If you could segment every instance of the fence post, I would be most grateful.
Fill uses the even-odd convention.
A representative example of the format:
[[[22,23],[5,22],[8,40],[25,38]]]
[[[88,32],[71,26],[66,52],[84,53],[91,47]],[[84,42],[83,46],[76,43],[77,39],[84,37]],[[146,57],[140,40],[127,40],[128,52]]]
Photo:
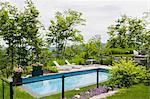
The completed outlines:
[[[97,89],[99,86],[99,70],[97,68]]]
[[[64,93],[64,85],[65,87],[64,82],[64,78],[65,78],[63,74],[62,77],[62,99],[64,99],[65,98]]]
[[[2,99],[4,99],[4,83],[3,79],[1,79],[2,81]]]
[[[10,82],[10,99],[13,99],[13,82]]]

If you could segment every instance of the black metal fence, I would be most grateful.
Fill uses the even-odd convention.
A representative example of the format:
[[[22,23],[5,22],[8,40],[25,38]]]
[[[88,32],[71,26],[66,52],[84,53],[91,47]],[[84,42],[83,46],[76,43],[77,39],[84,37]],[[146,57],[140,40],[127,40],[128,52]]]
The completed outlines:
[[[1,86],[0,84],[1,88],[0,91],[1,93],[0,92],[1,98],[2,99],[13,99],[13,91],[12,82],[10,82],[4,79],[0,78],[1,82]]]
[[[27,82],[22,82],[22,84],[26,84],[30,83],[39,82],[41,81],[54,79],[61,78],[62,82],[62,88],[61,92],[62,90],[61,95],[62,93],[61,98],[64,99],[65,97],[65,78],[67,77],[79,75],[85,74],[86,72],[87,70],[87,73],[90,72],[96,72],[97,75],[95,76],[97,76],[95,80],[96,82],[97,87],[99,87],[99,71],[109,71],[106,69],[98,68],[96,69],[86,70],[73,72],[68,73],[64,73],[58,74],[56,78],[54,77],[53,76],[54,75],[39,76],[41,77],[45,77],[52,76],[50,77],[49,78],[49,79],[38,80],[32,81],[32,77],[31,76],[31,81]],[[6,80],[1,78],[2,84],[2,89],[1,87],[2,92],[1,90],[2,96],[1,95],[2,99],[14,99],[14,94],[13,87],[16,86],[21,86],[19,85],[14,85],[13,82],[10,82]],[[4,83],[6,83],[8,88],[7,91],[8,91],[9,89],[9,95],[8,92],[6,92],[7,93],[7,97],[5,94],[5,88],[6,87]],[[85,72],[85,73],[81,73],[84,72]],[[34,80],[34,77],[33,78]]]

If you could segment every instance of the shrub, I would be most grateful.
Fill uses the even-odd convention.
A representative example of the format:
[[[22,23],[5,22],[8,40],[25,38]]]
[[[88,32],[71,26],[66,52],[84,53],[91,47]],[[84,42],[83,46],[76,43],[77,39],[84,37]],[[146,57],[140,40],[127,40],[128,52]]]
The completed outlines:
[[[110,48],[112,49],[107,49],[107,52],[114,54],[133,54],[133,49],[131,48],[124,48],[126,49],[118,48]]]
[[[74,63],[81,65],[84,64],[84,59],[83,58],[79,56],[74,56],[76,57],[73,57],[71,62]]]
[[[143,79],[144,84],[149,86],[150,84],[150,68],[148,68],[145,74],[146,74],[146,76],[144,80]]]
[[[105,58],[107,59],[102,59],[102,64],[105,65],[111,65],[113,60],[110,58]]]
[[[45,67],[44,68],[44,69],[50,71],[52,73],[58,73],[58,69],[56,67],[52,66],[47,66]]]
[[[54,61],[48,61],[47,64],[47,66],[55,66],[53,62]]]
[[[26,66],[26,74],[30,74],[32,71],[32,67],[30,66]]]
[[[133,61],[129,60],[128,61],[126,60],[121,59],[119,62],[114,62],[111,70],[110,71],[110,83],[112,83],[116,85],[118,85],[118,87],[128,87],[134,84],[136,84],[142,82],[146,77],[146,68],[142,66],[136,66],[136,65]]]
[[[31,74],[33,70],[32,66],[26,66],[21,68],[23,69],[22,76],[30,75]]]
[[[65,60],[63,59],[58,59],[56,60],[60,65],[64,65],[65,64]]]

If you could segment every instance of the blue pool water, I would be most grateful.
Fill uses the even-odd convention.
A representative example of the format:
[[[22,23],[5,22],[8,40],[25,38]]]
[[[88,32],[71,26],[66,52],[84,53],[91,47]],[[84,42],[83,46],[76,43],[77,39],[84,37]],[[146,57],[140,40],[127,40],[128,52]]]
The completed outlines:
[[[57,78],[57,79],[46,80],[44,81],[36,82],[22,85],[22,89],[23,88],[28,91],[28,92],[34,96],[44,96],[56,93],[61,92],[62,84],[62,80],[61,78]],[[96,79],[97,75],[96,77],[97,73],[95,72],[90,72],[90,73],[79,75],[67,77],[65,79],[65,90],[68,90],[76,88],[85,86],[93,84],[96,84]],[[103,81],[108,79],[108,75],[110,75],[106,72],[103,72],[99,71],[99,82]]]

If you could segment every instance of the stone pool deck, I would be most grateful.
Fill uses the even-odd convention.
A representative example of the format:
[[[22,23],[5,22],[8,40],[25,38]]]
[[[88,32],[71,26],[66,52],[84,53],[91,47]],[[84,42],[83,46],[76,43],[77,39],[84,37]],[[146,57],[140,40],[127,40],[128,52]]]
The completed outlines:
[[[59,71],[59,73],[65,73],[69,72],[78,71],[87,70],[100,68],[105,69],[111,69],[111,66],[103,65],[94,64],[90,65],[79,65],[83,67],[79,69],[72,69],[68,71]]]
[[[72,69],[68,71],[61,71],[60,69],[58,73],[48,73],[42,75],[51,75],[61,73],[67,73],[76,71],[80,71],[87,70],[100,68],[105,69],[111,69],[111,66],[103,65],[95,64],[91,64],[93,65],[79,65],[83,67],[79,69]],[[24,77],[21,78],[27,78],[32,76],[33,75],[28,75]],[[12,81],[12,80],[13,79],[9,80]]]

